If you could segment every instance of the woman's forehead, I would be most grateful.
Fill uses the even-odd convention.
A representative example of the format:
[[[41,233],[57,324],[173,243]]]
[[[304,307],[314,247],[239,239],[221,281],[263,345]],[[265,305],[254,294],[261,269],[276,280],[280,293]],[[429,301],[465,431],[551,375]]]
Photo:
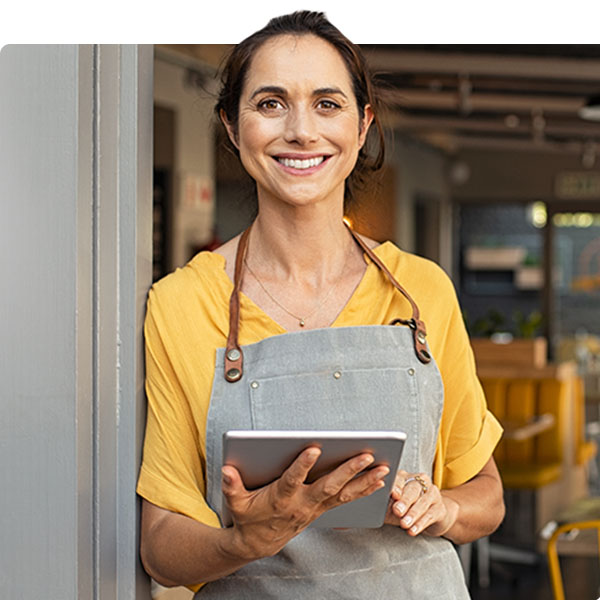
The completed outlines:
[[[347,94],[352,93],[352,85],[346,64],[338,51],[333,45],[319,37],[311,34],[303,35],[281,35],[267,41],[258,48],[251,61],[245,80],[244,93],[251,95],[256,87],[275,86],[286,88],[311,87],[315,89],[338,87]]]

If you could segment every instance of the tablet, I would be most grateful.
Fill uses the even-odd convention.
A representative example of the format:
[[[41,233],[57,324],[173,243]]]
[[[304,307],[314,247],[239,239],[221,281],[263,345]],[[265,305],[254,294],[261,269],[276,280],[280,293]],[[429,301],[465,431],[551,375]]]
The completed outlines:
[[[406,438],[405,432],[375,431],[289,431],[231,430],[223,434],[223,464],[237,467],[247,489],[256,489],[270,483],[281,476],[302,451],[310,446],[318,446],[323,451],[305,482],[310,483],[356,455],[366,452],[372,453],[375,459],[368,469],[385,464],[391,471],[384,479],[385,486],[370,495],[336,507],[324,513],[309,526],[314,527],[349,527],[376,528],[383,525],[389,498]],[[231,518],[223,498],[223,526],[231,526]]]

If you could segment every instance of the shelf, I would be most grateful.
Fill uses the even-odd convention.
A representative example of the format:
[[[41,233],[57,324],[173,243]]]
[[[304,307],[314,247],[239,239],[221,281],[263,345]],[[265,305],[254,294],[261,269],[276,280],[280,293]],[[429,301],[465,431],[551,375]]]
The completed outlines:
[[[527,252],[526,248],[518,246],[512,247],[494,247],[470,246],[465,248],[464,255],[464,263],[467,268],[473,270],[514,270],[521,266],[526,256]]]

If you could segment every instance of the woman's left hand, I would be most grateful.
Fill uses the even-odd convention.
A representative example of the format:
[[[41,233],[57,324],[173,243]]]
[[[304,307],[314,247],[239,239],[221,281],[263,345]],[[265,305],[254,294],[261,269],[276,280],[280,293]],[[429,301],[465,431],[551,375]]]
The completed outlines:
[[[457,519],[459,506],[457,502],[451,498],[443,495],[439,488],[433,484],[429,476],[422,473],[416,473],[412,474],[399,469],[396,476],[395,483],[391,495],[385,520],[386,524],[399,526],[407,531],[409,535],[416,536],[422,533],[435,537],[444,535],[452,526]]]

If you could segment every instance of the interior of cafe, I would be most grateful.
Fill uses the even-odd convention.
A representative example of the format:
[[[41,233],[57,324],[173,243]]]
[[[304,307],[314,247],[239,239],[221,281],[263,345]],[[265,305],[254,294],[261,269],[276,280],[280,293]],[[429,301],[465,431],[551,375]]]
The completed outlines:
[[[366,56],[380,86],[387,139],[387,160],[376,183],[347,217],[357,231],[433,260],[450,275],[458,295],[488,405],[505,429],[494,455],[504,483],[506,517],[496,534],[458,549],[473,599],[518,598],[598,598],[600,591],[599,547],[600,537],[600,192],[600,46],[580,45],[452,45],[364,45]],[[253,220],[252,185],[235,157],[223,149],[223,131],[213,115],[219,65],[229,45],[156,45],[154,51],[153,279],[157,280],[203,250],[211,250],[243,230]],[[192,597],[184,588],[165,589],[155,585],[153,597],[168,600]]]

